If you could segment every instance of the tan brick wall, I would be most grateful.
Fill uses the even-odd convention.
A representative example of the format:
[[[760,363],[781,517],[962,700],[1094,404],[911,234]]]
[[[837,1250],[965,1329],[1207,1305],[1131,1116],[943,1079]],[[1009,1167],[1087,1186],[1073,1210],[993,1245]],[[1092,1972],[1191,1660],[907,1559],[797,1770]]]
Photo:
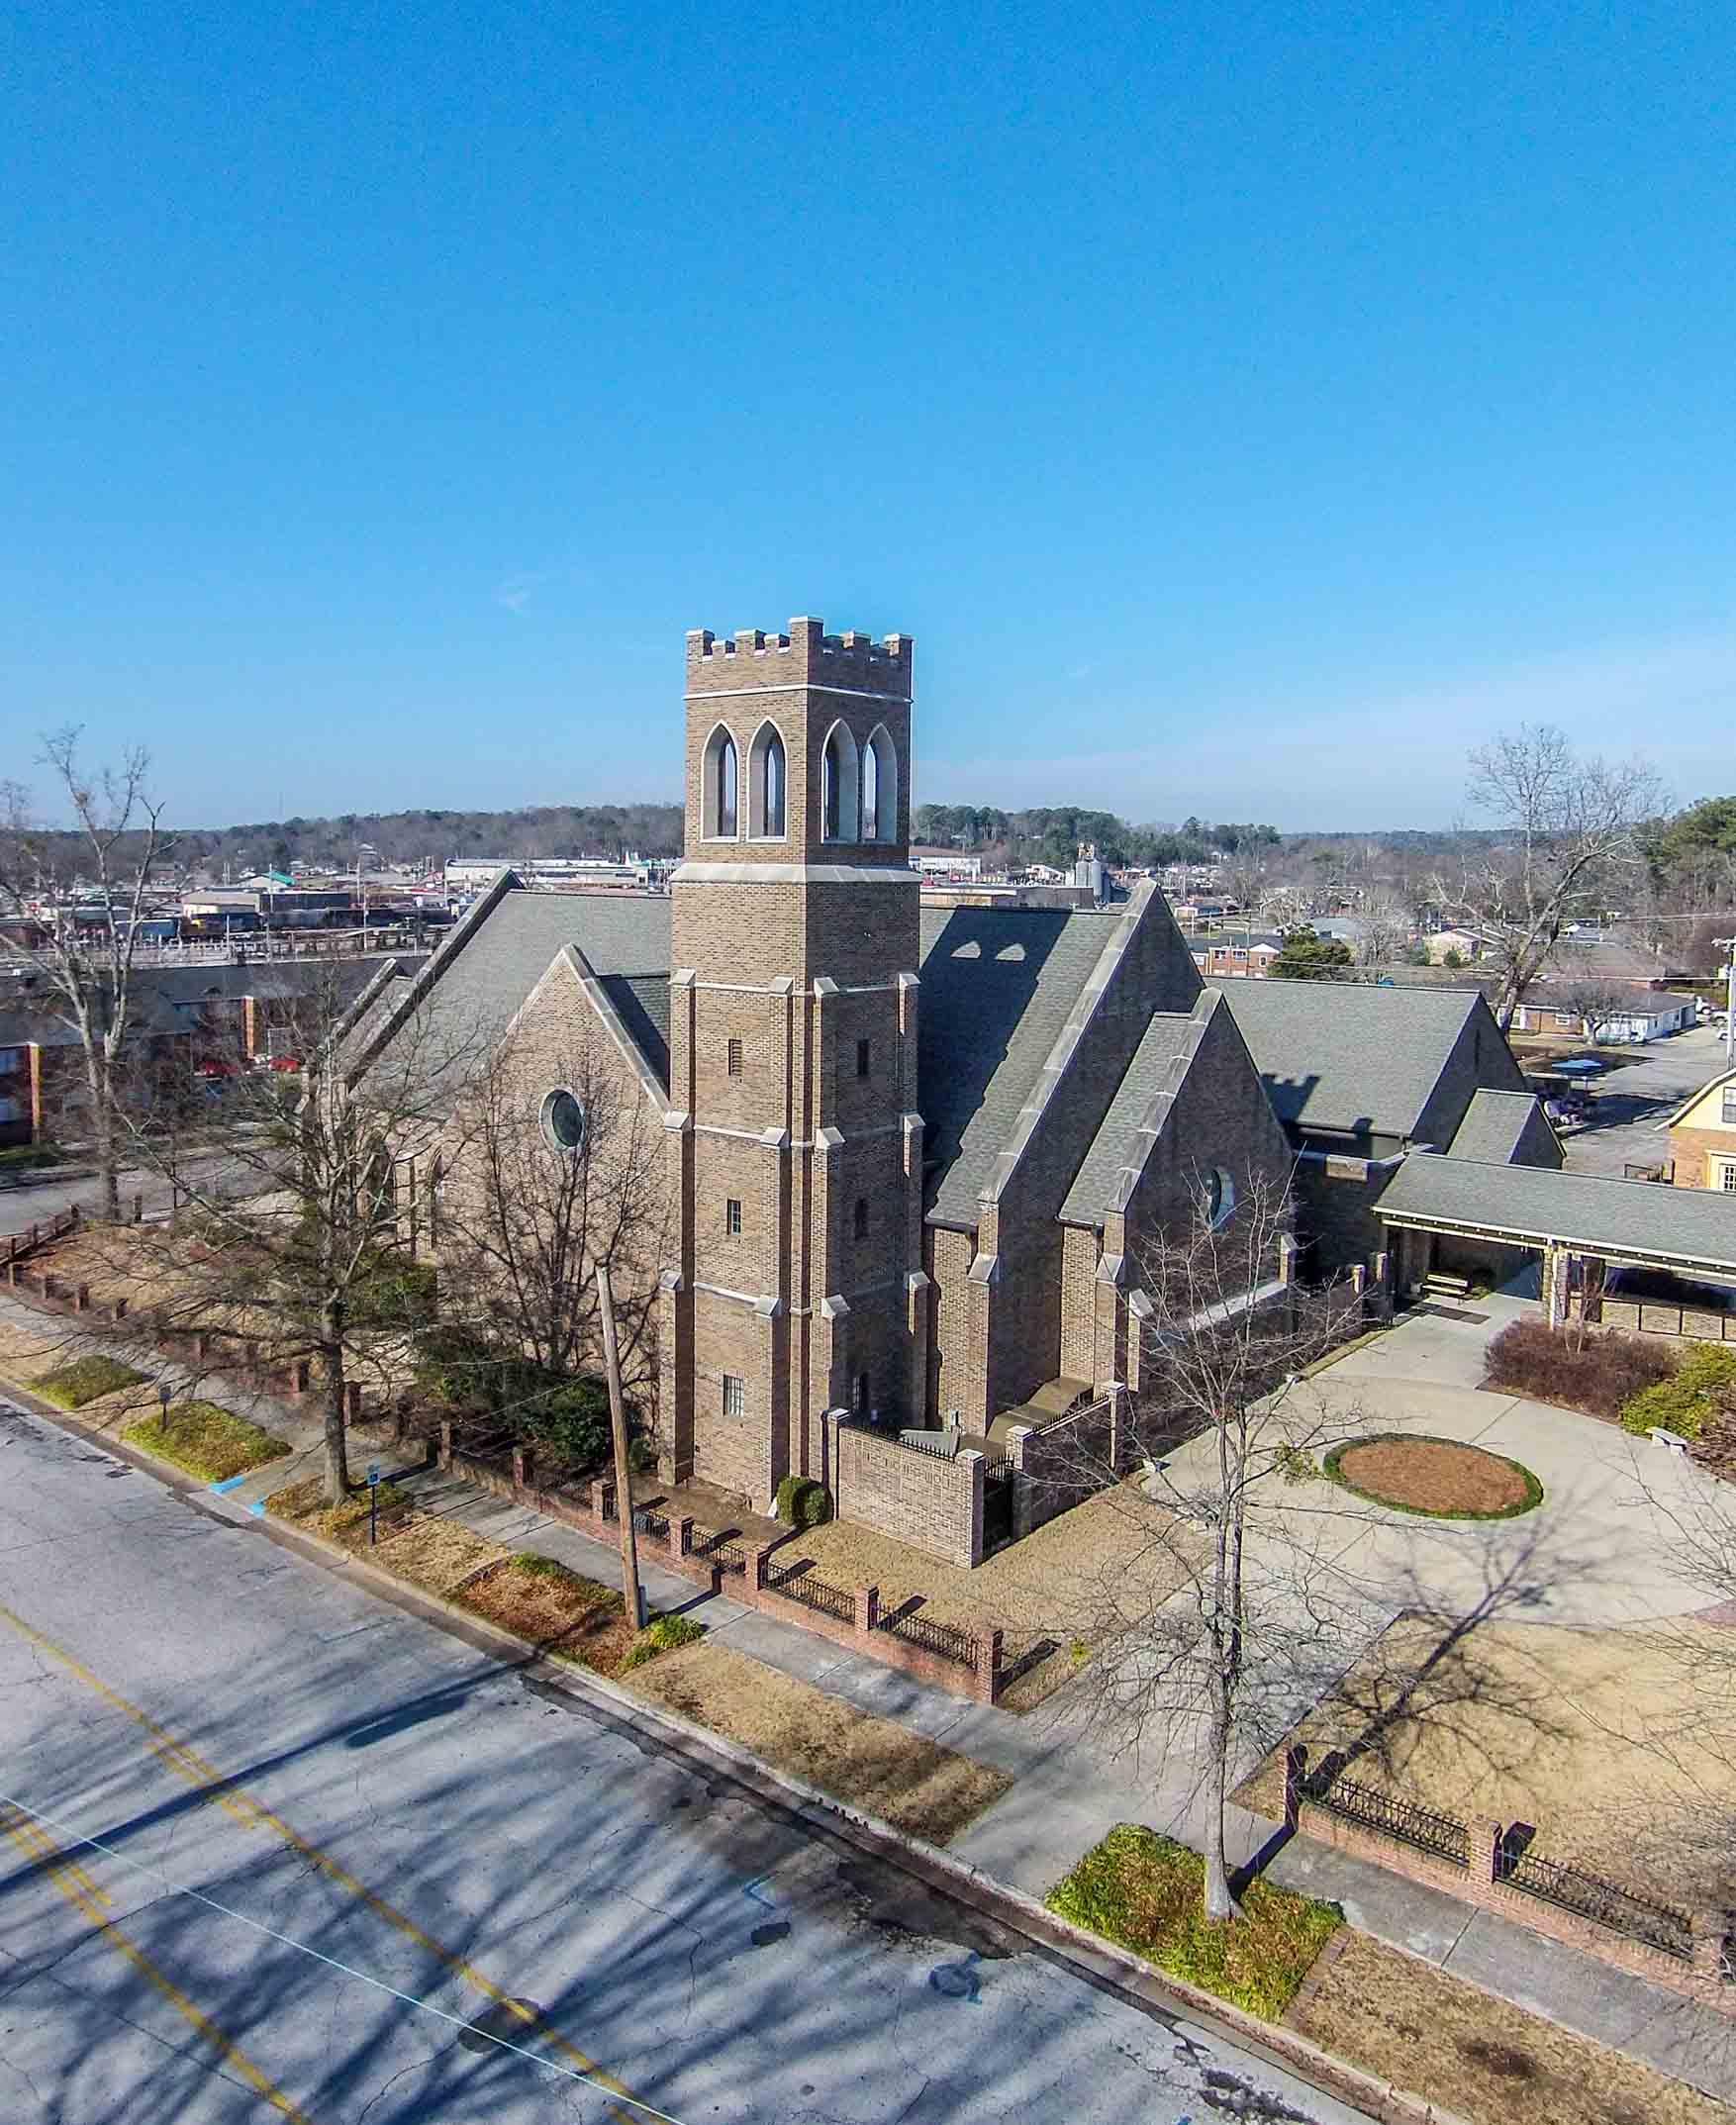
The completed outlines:
[[[900,1446],[897,1442],[842,1425],[836,1439],[836,1502],[840,1516],[880,1530],[962,1569],[972,1569],[982,1558],[982,1462],[971,1454],[950,1461]]]
[[[1669,1130],[1674,1186],[1689,1188],[1721,1188],[1723,1162],[1736,1159],[1736,1128],[1677,1126]]]
[[[1066,1227],[1063,1232],[1062,1255],[1062,1318],[1060,1371],[1068,1377],[1096,1383],[1096,1319],[1097,1271],[1101,1250],[1099,1236],[1092,1228]]]

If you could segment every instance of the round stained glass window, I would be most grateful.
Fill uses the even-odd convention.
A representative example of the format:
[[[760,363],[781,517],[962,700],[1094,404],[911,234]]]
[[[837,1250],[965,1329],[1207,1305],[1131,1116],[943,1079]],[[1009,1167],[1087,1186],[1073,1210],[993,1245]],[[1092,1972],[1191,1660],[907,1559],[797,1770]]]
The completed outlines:
[[[576,1152],[582,1144],[585,1131],[585,1117],[583,1109],[574,1095],[563,1087],[549,1093],[543,1103],[541,1112],[542,1132],[552,1148],[566,1152]]]
[[[1214,1228],[1222,1223],[1232,1211],[1235,1202],[1235,1191],[1232,1177],[1222,1167],[1214,1167],[1205,1179],[1202,1189],[1202,1207],[1206,1223]]]

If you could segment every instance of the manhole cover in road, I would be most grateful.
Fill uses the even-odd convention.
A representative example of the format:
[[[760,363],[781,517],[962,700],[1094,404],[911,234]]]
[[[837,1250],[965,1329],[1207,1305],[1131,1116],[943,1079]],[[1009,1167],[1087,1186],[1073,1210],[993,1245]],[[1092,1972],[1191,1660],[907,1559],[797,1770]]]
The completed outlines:
[[[469,2052],[481,2055],[497,2050],[502,2040],[514,2045],[522,2045],[539,2029],[542,2011],[537,2003],[528,1998],[500,2001],[488,2007],[458,2034],[458,2044]]]

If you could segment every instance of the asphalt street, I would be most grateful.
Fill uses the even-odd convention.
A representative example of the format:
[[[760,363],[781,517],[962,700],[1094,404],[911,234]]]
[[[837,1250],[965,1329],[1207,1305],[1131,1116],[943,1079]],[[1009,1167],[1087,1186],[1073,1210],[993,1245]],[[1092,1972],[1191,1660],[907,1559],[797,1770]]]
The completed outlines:
[[[1653,1167],[1668,1163],[1671,1148],[1665,1126],[1672,1111],[1693,1091],[1727,1067],[1723,1034],[1707,1025],[1668,1038],[1640,1051],[1636,1060],[1610,1072],[1588,1088],[1590,1125],[1566,1137],[1568,1170],[1622,1179],[1626,1166]]]
[[[37,1181],[0,1188],[0,1236],[24,1231],[34,1222],[43,1222],[75,1204],[88,1212],[98,1207],[100,1192],[95,1176],[80,1166],[66,1171],[56,1170]],[[257,1164],[219,1150],[188,1155],[183,1162],[183,1173],[202,1191],[231,1196],[258,1189],[261,1184]],[[119,1178],[123,1204],[130,1204],[135,1192],[143,1196],[145,1216],[165,1214],[170,1207],[171,1185],[161,1172],[151,1167],[127,1167]]]
[[[677,2119],[819,2125],[1112,2119],[1183,2125],[1229,2119],[1347,2125],[1362,2115],[1182,2020],[1140,2009],[1013,1935],[621,1724],[285,1551],[217,1500],[191,1499],[9,1403],[0,1403],[0,2110],[8,2125],[204,2125],[275,2116],[321,2125]]]

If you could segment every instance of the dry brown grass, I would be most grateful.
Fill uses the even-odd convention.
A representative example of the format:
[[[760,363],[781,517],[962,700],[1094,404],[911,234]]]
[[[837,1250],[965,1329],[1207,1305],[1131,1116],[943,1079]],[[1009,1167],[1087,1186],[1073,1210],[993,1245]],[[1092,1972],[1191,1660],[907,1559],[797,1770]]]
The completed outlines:
[[[1731,2109],[1625,2056],[1549,2022],[1416,1959],[1347,1928],[1338,1950],[1319,1971],[1316,1985],[1287,2017],[1303,2035],[1351,2063],[1481,2125],[1731,2125]]]
[[[49,1323],[40,1333],[0,1321],[0,1377],[28,1391],[33,1377],[64,1361],[73,1354],[72,1336],[86,1331],[69,1327],[58,1337]],[[75,1412],[80,1427],[115,1434],[134,1421],[156,1413],[159,1407],[155,1382],[147,1378],[85,1403]]]
[[[469,1576],[506,1557],[505,1550],[451,1520],[440,1516],[411,1514],[409,1521],[370,1551],[370,1560],[393,1574],[439,1595],[452,1594]],[[365,1513],[358,1527],[354,1548],[366,1545]]]
[[[628,1687],[749,1749],[754,1755],[935,1845],[943,1844],[1011,1787],[1009,1775],[936,1745],[750,1658],[721,1646],[699,1645],[667,1655],[631,1676]]]
[[[923,1615],[966,1628],[1003,1626],[1005,1660],[1014,1662],[1045,1641],[1054,1648],[1011,1686],[1000,1701],[1006,1710],[1028,1710],[1078,1672],[1071,1648],[1097,1644],[1105,1584],[1118,1574],[1135,1570],[1152,1586],[1154,1602],[1183,1584],[1185,1569],[1177,1559],[1159,1552],[1153,1541],[1154,1520],[1176,1524],[1124,1487],[1095,1496],[971,1571],[956,1568],[871,1529],[841,1520],[798,1534],[777,1553],[779,1567],[810,1556],[820,1576],[839,1588],[878,1585],[884,1611],[915,1594],[924,1595]]]
[[[1736,1633],[1692,1620],[1666,1627],[1584,1631],[1549,1625],[1487,1625],[1416,1693],[1410,1714],[1392,1726],[1385,1750],[1358,1757],[1353,1777],[1457,1816],[1533,1824],[1539,1852],[1580,1864],[1638,1892],[1688,1902],[1722,1898],[1731,1887],[1729,1824],[1736,1811],[1736,1762],[1723,1713],[1736,1678]],[[1316,1760],[1326,1749],[1351,1746],[1367,1731],[1368,1709],[1395,1697],[1390,1676],[1411,1670],[1440,1636],[1416,1618],[1397,1622],[1334,1694],[1311,1712],[1244,1785],[1235,1798],[1269,1816],[1282,1815],[1284,1747],[1301,1739]]]
[[[617,1677],[636,1635],[627,1619],[622,1594],[538,1560],[534,1570],[514,1559],[503,1559],[463,1589],[463,1605],[533,1642],[552,1657],[578,1662],[608,1676]]]
[[[89,1284],[94,1304],[107,1305],[124,1297],[131,1312],[142,1312],[173,1299],[185,1286],[184,1272],[175,1265],[175,1244],[162,1226],[91,1226],[80,1229],[32,1256],[28,1267],[70,1282]]]

